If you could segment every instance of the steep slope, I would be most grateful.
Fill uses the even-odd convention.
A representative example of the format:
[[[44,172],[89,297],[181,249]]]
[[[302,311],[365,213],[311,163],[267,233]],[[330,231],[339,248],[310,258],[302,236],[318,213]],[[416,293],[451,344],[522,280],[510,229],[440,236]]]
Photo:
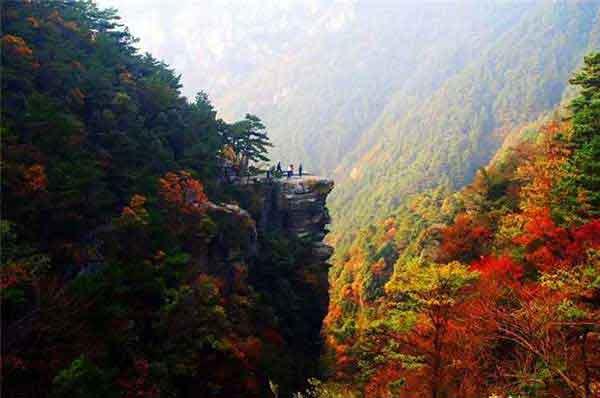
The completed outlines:
[[[368,142],[357,149],[357,153],[364,153],[356,163],[351,158],[338,169],[338,178],[351,169],[350,177],[340,181],[331,205],[336,230],[343,231],[349,226],[362,225],[393,210],[402,200],[404,196],[441,183],[454,187],[463,185],[472,177],[476,169],[487,162],[499,146],[504,132],[529,120],[534,120],[542,113],[556,106],[563,97],[568,77],[586,51],[600,46],[597,34],[600,2],[554,2],[541,5],[532,10],[517,24],[490,44],[460,73],[449,79],[429,98],[398,117],[391,111],[384,113],[365,138]]]
[[[527,4],[509,7],[491,4],[424,4],[410,3],[394,4],[382,2],[346,2],[322,11],[309,35],[301,39],[286,53],[260,69],[243,84],[222,98],[214,98],[228,117],[238,117],[251,108],[264,119],[269,127],[275,145],[273,157],[305,162],[310,171],[330,173],[360,141],[362,136],[376,120],[392,96],[396,95],[396,109],[399,113],[414,103],[419,103],[438,88],[448,78],[460,70],[492,40],[518,21],[531,5]]]
[[[254,117],[232,125],[216,118],[216,111],[202,94],[191,103],[181,95],[179,79],[171,69],[148,54],[140,55],[134,47],[135,41],[112,12],[98,9],[91,1],[2,1],[1,189],[2,195],[0,286],[3,397],[104,398],[162,397],[287,397],[307,385],[305,380],[318,374],[321,323],[327,309],[327,260],[333,250],[322,243],[328,216],[325,200],[333,185],[330,180],[308,179],[254,181],[232,176],[233,160],[264,156],[265,141],[260,121]]]
[[[565,94],[565,81],[585,52],[599,46],[598,1],[520,2],[516,3],[466,2],[459,4],[366,2],[356,1],[323,11],[311,32],[270,64],[259,67],[243,85],[217,99],[227,117],[241,116],[249,107],[265,120],[276,145],[272,152],[275,159],[304,163],[308,170],[320,173],[334,173],[337,184],[331,202],[334,231],[343,233],[377,219],[397,207],[407,195],[444,183],[453,188],[466,184],[477,168],[487,163],[502,141],[503,134],[555,107]]]
[[[584,68],[570,81],[583,90],[569,105],[511,133],[488,167],[480,169],[470,184],[454,194],[441,188],[414,195],[390,217],[360,230],[348,251],[337,258],[330,274],[331,304],[324,326],[330,349],[326,358],[331,370],[330,383],[318,386],[319,396],[352,391],[359,396],[463,397],[545,395],[593,397],[598,394],[600,333],[600,257],[600,179],[600,109],[597,103],[600,93],[600,53],[586,57]]]

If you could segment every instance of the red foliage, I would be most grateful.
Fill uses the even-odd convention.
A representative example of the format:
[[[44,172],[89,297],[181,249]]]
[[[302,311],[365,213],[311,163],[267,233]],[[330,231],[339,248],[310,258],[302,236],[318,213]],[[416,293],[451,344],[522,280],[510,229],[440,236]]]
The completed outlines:
[[[240,345],[240,348],[243,352],[245,356],[249,361],[253,363],[257,363],[260,359],[263,346],[261,341],[257,338],[253,336],[250,336],[243,341]]]
[[[483,277],[492,277],[495,279],[505,279],[517,281],[523,276],[523,267],[519,264],[513,261],[510,257],[506,256],[494,257],[496,256],[485,256],[471,264],[472,269],[480,272]]]
[[[232,336],[226,339],[230,344],[232,355],[241,362],[246,369],[252,369],[256,368],[260,359],[263,347],[262,342],[257,338],[253,336],[250,336],[244,339],[236,336]]]
[[[47,188],[48,183],[46,175],[44,166],[39,164],[35,164],[27,168],[26,168],[23,174],[24,185],[23,189],[25,193],[34,193],[38,192],[43,191]]]
[[[0,374],[6,375],[14,371],[25,370],[27,367],[24,360],[18,356],[10,354],[4,355],[0,358]]]
[[[491,240],[492,234],[488,228],[477,224],[468,214],[461,214],[456,217],[453,225],[448,226],[442,230],[442,243],[439,250],[438,257],[438,261],[446,263],[455,260],[464,261],[469,262],[473,257],[477,258]]]
[[[2,267],[0,274],[0,289],[4,290],[5,289],[17,286],[24,282],[29,281],[30,277],[30,272],[21,265],[16,265],[9,267]]]
[[[600,220],[596,219],[582,226],[569,229],[557,226],[552,219],[548,208],[534,214],[528,221],[525,226],[526,233],[516,238],[514,242],[526,248],[526,258],[533,266],[542,271],[549,271],[556,268],[569,268],[586,260],[586,253],[589,248],[600,248]]]
[[[595,219],[577,228],[572,231],[572,235],[575,242],[583,243],[586,247],[597,248],[600,246],[600,219]]]
[[[262,336],[265,341],[279,347],[283,346],[285,344],[285,340],[284,339],[278,331],[272,328],[267,328],[262,332]]]
[[[258,394],[260,392],[259,383],[255,375],[250,375],[245,378],[244,383],[245,389],[249,392],[254,394]]]

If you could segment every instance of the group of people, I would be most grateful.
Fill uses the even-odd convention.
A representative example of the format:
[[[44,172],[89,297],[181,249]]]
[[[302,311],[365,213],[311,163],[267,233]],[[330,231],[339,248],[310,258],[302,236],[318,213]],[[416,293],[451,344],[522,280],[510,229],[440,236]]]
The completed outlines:
[[[277,167],[272,167],[271,169],[267,170],[267,178],[271,178],[272,176],[276,175],[280,176],[283,175],[283,171],[282,167],[281,162],[278,162],[276,166]],[[287,169],[286,173],[287,179],[291,178],[294,174],[294,165],[290,164]],[[298,168],[298,176],[302,177],[303,173],[303,167],[301,163]]]

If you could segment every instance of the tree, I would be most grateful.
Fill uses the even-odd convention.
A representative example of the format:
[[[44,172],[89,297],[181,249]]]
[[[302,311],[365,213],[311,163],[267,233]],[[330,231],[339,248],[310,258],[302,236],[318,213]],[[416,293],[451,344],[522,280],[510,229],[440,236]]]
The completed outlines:
[[[266,155],[268,148],[272,146],[270,142],[264,126],[259,118],[250,114],[246,114],[245,119],[237,122],[229,126],[225,131],[225,141],[235,152],[237,156],[237,162],[241,170],[243,175],[247,172],[250,162],[265,161],[270,160]]]
[[[461,388],[461,366],[456,366],[456,360],[461,359],[463,364],[468,363],[468,353],[462,345],[463,339],[460,332],[464,330],[464,319],[460,309],[470,298],[469,290],[478,278],[478,273],[457,262],[442,265],[433,263],[426,263],[413,259],[398,265],[396,271],[386,288],[388,302],[386,320],[374,322],[371,327],[362,344],[374,353],[366,363],[375,368],[369,371],[380,380],[375,383],[371,383],[369,388],[380,391],[383,386],[388,395],[382,395],[378,393],[373,396],[393,396],[390,387],[408,392],[417,396],[437,398],[445,396],[453,391],[458,394]]]
[[[566,176],[557,187],[557,193],[562,199],[567,212],[575,212],[584,205],[588,206],[585,212],[592,216],[600,216],[600,63],[600,53],[592,53],[584,58],[584,67],[570,79],[570,83],[581,87],[580,95],[572,101],[569,107],[573,113],[572,118],[573,131],[570,140],[576,149],[565,166]]]

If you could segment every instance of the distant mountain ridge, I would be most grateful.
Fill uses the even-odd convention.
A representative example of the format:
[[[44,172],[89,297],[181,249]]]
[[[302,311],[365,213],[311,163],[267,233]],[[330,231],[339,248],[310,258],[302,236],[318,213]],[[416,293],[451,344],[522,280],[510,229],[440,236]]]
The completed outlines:
[[[565,94],[566,80],[584,54],[600,46],[598,1],[576,2],[559,1],[554,2],[430,4],[344,3],[344,9],[330,11],[349,16],[340,30],[328,31],[316,23],[311,41],[286,55],[285,63],[275,59],[270,67],[258,68],[244,84],[216,100],[227,116],[237,116],[252,108],[266,123],[276,147],[273,152],[274,159],[304,163],[307,169],[334,175],[337,182],[330,205],[336,231],[344,231],[385,216],[401,203],[405,195],[441,184],[454,188],[465,184],[479,167],[487,163],[501,144],[504,132],[536,118],[557,105]]]
[[[468,182],[476,170],[487,163],[501,143],[503,133],[521,124],[535,119],[544,112],[555,107],[564,96],[568,77],[577,66],[577,62],[587,51],[599,48],[598,25],[598,2],[557,2],[536,7],[526,14],[514,28],[506,32],[488,47],[460,73],[447,80],[434,95],[399,118],[383,116],[384,123],[375,126],[370,134],[378,137],[379,145],[373,146],[356,163],[342,163],[341,169],[355,168],[359,177],[345,184],[343,180],[332,202],[333,217],[343,226],[348,218],[355,225],[383,216],[393,210],[406,194],[444,183],[456,188]],[[394,143],[386,146],[380,143]]]

